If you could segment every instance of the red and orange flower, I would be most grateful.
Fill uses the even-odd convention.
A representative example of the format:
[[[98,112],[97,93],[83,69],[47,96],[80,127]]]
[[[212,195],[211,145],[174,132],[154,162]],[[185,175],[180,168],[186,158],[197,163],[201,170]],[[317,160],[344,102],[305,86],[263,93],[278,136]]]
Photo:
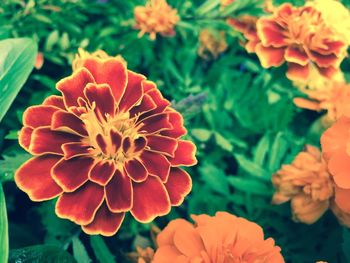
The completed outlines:
[[[173,262],[233,262],[250,262],[273,263],[282,263],[284,260],[280,252],[280,248],[276,246],[274,240],[271,238],[264,240],[264,234],[262,228],[258,225],[243,218],[237,217],[226,212],[217,212],[215,216],[201,215],[191,217],[195,220],[195,225],[183,219],[176,219],[170,222],[166,228],[157,236],[158,249],[157,249],[153,259],[153,263],[168,263],[170,258]]]
[[[15,182],[20,189],[26,192],[33,201],[43,201],[58,197],[56,205],[56,213],[59,217],[69,219],[82,227],[87,234],[113,235],[118,231],[126,212],[130,212],[138,222],[149,222],[156,217],[168,214],[172,206],[179,206],[191,189],[191,177],[179,166],[190,166],[196,163],[194,143],[180,139],[186,132],[181,114],[172,108],[169,101],[164,98],[153,82],[149,81],[143,76],[127,69],[124,61],[119,58],[91,56],[82,58],[73,74],[57,83],[57,89],[61,92],[60,96],[49,96],[41,105],[29,107],[23,115],[23,127],[19,136],[19,144],[34,156],[19,168],[15,176]]]
[[[159,34],[163,36],[172,36],[176,34],[174,28],[178,21],[180,20],[176,10],[169,6],[166,0],[149,0],[145,6],[139,6],[135,7],[134,12],[135,22],[136,20],[135,28],[140,30],[139,37],[141,37],[146,33],[150,33],[150,39],[153,40],[156,38],[156,34]]]

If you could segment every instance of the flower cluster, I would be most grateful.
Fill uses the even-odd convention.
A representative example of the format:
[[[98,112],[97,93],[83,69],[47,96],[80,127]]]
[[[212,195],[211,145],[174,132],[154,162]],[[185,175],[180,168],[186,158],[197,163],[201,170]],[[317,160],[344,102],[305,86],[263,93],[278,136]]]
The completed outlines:
[[[293,80],[304,80],[308,78],[312,67],[316,68],[320,74],[329,78],[337,74],[341,63],[345,57],[348,43],[345,37],[331,26],[324,17],[323,13],[316,8],[310,5],[306,5],[301,7],[295,7],[288,3],[286,3],[274,9],[271,15],[257,19],[254,32],[254,26],[250,25],[249,28],[251,32],[247,36],[247,22],[244,27],[237,23],[231,23],[237,30],[243,32],[250,44],[247,48],[248,51],[256,53],[260,60],[262,66],[266,68],[280,66],[286,62],[288,65],[287,77]],[[239,22],[243,19],[238,19]]]
[[[311,145],[307,145],[304,150],[298,154],[291,164],[287,165],[283,165],[281,169],[271,178],[276,190],[272,200],[273,204],[280,204],[291,200],[291,208],[294,221],[310,224],[316,222],[330,207],[333,211],[343,225],[350,225],[350,214],[344,211],[341,211],[334,200],[335,187],[331,176],[328,170],[326,162],[322,157],[319,149]]]
[[[191,189],[191,177],[179,166],[190,166],[196,163],[195,153],[196,149],[194,144],[180,138],[186,134],[181,114],[172,108],[169,101],[164,98],[153,82],[149,81],[143,76],[127,69],[124,61],[119,58],[108,57],[104,52],[92,55],[85,53],[75,59],[73,74],[57,83],[57,89],[61,92],[61,96],[50,95],[41,105],[29,107],[23,114],[23,127],[19,135],[19,142],[22,147],[34,156],[19,168],[15,176],[16,185],[28,194],[33,201],[43,201],[58,197],[56,205],[56,213],[59,217],[69,219],[79,225],[87,234],[100,234],[108,236],[115,234],[123,221],[126,212],[131,212],[132,216],[140,222],[149,222],[156,217],[169,213],[171,206],[179,206]]]
[[[152,40],[156,39],[156,34],[160,34],[163,36],[172,36],[175,34],[174,27],[179,22],[179,17],[176,9],[171,8],[165,0],[149,0],[145,6],[139,6],[135,7],[134,11],[135,21],[136,21],[135,28],[140,30],[139,37],[142,37],[145,33],[149,33]]]
[[[210,57],[217,58],[219,54],[220,54],[226,50],[228,45],[227,44],[224,31],[215,31],[207,29],[205,29],[201,31],[199,38],[200,42],[200,46],[198,50],[198,52],[199,56],[205,59],[209,59]]]
[[[217,212],[215,216],[202,215],[192,216],[195,225],[183,219],[176,219],[170,222],[166,228],[157,236],[157,240],[158,248],[154,256],[153,263],[165,263],[169,262],[169,258],[173,258],[173,262],[250,262],[273,263],[283,263],[284,260],[280,252],[280,248],[276,246],[274,240],[271,238],[264,240],[264,234],[262,228],[258,225],[243,218],[237,217],[231,214],[224,212]]]

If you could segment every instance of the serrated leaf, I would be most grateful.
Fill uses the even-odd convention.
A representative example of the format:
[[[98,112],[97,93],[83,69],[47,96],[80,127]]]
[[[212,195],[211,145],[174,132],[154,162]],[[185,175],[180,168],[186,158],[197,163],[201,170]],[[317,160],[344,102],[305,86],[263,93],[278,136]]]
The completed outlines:
[[[7,262],[8,258],[9,249],[8,230],[7,212],[6,205],[5,196],[3,190],[1,182],[0,185],[0,262]]]
[[[91,260],[83,244],[79,239],[78,237],[74,237],[72,240],[72,244],[73,252],[74,257],[78,263],[87,263],[91,262]]]
[[[37,44],[32,39],[26,38],[19,38],[17,39],[9,39],[0,41],[0,110],[0,121],[2,120],[15,98],[27,79],[33,68],[37,53]]]
[[[76,262],[73,257],[67,252],[56,246],[50,245],[39,245],[37,246],[33,246],[14,250],[10,250],[9,263],[19,263],[17,262],[26,263],[33,263],[31,262],[40,263],[74,263]]]
[[[103,237],[97,236],[90,236],[90,243],[95,255],[97,259],[100,263],[116,263],[116,262],[113,255],[110,251],[109,249],[102,238]]]

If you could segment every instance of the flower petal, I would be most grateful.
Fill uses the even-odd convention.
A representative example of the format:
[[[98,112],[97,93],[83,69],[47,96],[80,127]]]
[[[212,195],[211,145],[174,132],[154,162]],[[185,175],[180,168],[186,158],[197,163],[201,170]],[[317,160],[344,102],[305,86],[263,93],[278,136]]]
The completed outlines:
[[[110,88],[107,84],[90,84],[85,87],[84,93],[86,97],[89,101],[92,106],[94,102],[95,104],[95,112],[98,117],[100,121],[105,120],[107,115],[114,117],[115,109],[115,103],[112,92]]]
[[[116,168],[113,162],[109,161],[104,161],[100,160],[102,161],[97,162],[92,169],[89,174],[89,179],[94,182],[98,184],[103,186],[107,184],[115,173]]]
[[[149,95],[145,94],[142,99],[139,105],[137,105],[130,109],[130,116],[133,116],[131,117],[144,113],[146,113],[155,109],[156,108],[156,104],[155,103]]]
[[[90,72],[86,69],[85,68],[81,68],[76,71],[69,77],[63,79],[57,83],[56,88],[62,93],[63,97],[64,103],[67,109],[72,106],[79,106],[77,101],[79,97],[83,98],[85,96],[84,95],[83,91],[87,84],[90,83],[95,83],[94,79]]]
[[[177,140],[173,138],[168,137],[159,135],[150,135],[148,136],[147,137],[147,146],[150,147],[150,151],[154,151],[159,152],[172,157],[174,156],[176,148],[177,148]]]
[[[150,222],[156,217],[165,215],[169,213],[171,208],[171,204],[168,195],[164,186],[159,178],[153,176],[149,176],[147,180],[143,182],[139,183],[133,183],[133,187],[134,191],[133,196],[133,206],[131,210],[131,213],[137,221],[144,223]]]
[[[172,127],[171,129],[161,131],[161,135],[167,136],[175,139],[180,137],[186,134],[188,132],[187,131],[184,126],[184,123],[183,118],[181,114],[175,111],[170,111],[172,112],[167,112],[168,114],[169,122],[171,123]]]
[[[284,57],[287,62],[295,63],[302,66],[306,66],[309,62],[309,59],[306,53],[295,47],[289,46],[286,50]]]
[[[288,63],[288,70],[286,74],[289,79],[294,80],[305,80],[308,78],[310,70],[309,65],[303,66],[293,63]]]
[[[350,179],[349,175],[350,167],[350,157],[347,153],[346,151],[338,151],[333,154],[329,160],[328,165],[329,172],[333,175],[333,178],[336,185],[343,188],[350,188]]]
[[[48,126],[51,124],[51,120],[54,113],[59,110],[59,109],[53,106],[40,105],[38,106],[32,106],[26,109],[24,113],[23,114],[23,124],[24,126],[28,126],[32,128],[35,128],[43,126]]]
[[[65,110],[65,107],[63,99],[61,96],[53,95],[52,95],[48,97],[43,101],[43,103],[41,104],[45,105],[49,105],[57,107],[57,108]]]
[[[92,222],[97,211],[103,202],[104,196],[104,192],[102,187],[94,183],[88,182],[74,192],[70,193],[63,193],[59,198],[56,204],[56,208],[55,210],[58,217],[68,219],[80,225],[86,225]]]
[[[79,142],[81,137],[71,134],[62,132],[54,131],[47,127],[42,128],[37,128],[33,131],[32,135],[31,142],[29,149],[32,154],[45,154],[49,153],[62,155],[63,153],[61,146],[66,143],[71,142]]]
[[[168,179],[166,183],[164,184],[167,190],[172,206],[177,206],[181,205],[184,200],[185,197],[190,193],[192,186],[192,182],[191,178],[188,173],[181,169],[176,167],[172,167],[170,171],[170,174]]]
[[[139,128],[140,133],[152,134],[163,130],[169,129],[173,128],[168,119],[168,114],[166,113],[161,113],[159,114],[150,116],[145,119],[141,120]]]
[[[119,104],[119,110],[123,112],[126,112],[136,104],[140,101],[143,96],[143,94],[142,81],[146,79],[143,75],[135,73],[131,71],[128,71],[128,82],[125,91],[121,100]]]
[[[265,68],[268,68],[273,66],[277,67],[283,64],[284,62],[284,55],[285,51],[284,48],[264,47],[261,43],[256,46],[255,50],[257,55],[258,56],[262,66]]]
[[[145,180],[146,180],[148,173],[145,167],[141,162],[136,159],[135,159],[128,161],[125,165],[125,169],[129,177],[135,181],[136,182],[141,182]]]
[[[133,191],[131,183],[131,179],[123,172],[116,170],[112,178],[109,182],[105,188],[106,201],[109,208],[112,212],[117,213],[128,211],[131,209],[133,202]]]
[[[335,186],[335,201],[339,208],[345,212],[348,213],[350,213],[350,204],[349,200],[350,196],[350,189],[345,189]]]
[[[88,175],[94,163],[94,159],[89,157],[78,157],[69,160],[61,159],[52,169],[52,177],[61,188],[66,192],[73,192],[84,184],[88,179]]]
[[[195,144],[189,141],[180,140],[179,142],[178,140],[178,146],[175,152],[175,156],[173,158],[169,158],[169,160],[172,166],[191,166],[196,164],[197,160],[195,156],[196,151],[196,147]]]
[[[263,17],[257,21],[257,31],[258,35],[261,40],[262,44],[265,46],[270,46],[279,48],[287,45],[287,42],[284,33],[284,29],[276,22],[273,19],[269,18],[265,18]]]
[[[93,221],[89,224],[84,226],[82,226],[83,231],[88,234],[91,235],[96,235],[100,234],[104,236],[112,236],[117,233],[124,219],[125,215],[125,213],[113,213],[110,211],[105,203],[104,202],[98,210],[95,216]]]
[[[89,58],[84,61],[83,67],[87,68],[91,73],[95,79],[97,84],[108,84],[110,87],[116,103],[120,103],[119,102],[124,93],[127,82],[127,70],[125,64],[120,59],[116,58],[110,58],[105,60],[101,60],[94,58]]]
[[[24,148],[25,150],[29,151],[29,147],[31,142],[31,138],[33,130],[32,128],[28,127],[23,127],[19,133],[18,138],[20,146]]]
[[[60,156],[48,155],[44,155],[46,156],[35,157],[31,159],[26,162],[16,171],[15,178],[16,185],[23,191],[27,193],[31,200],[36,201],[42,201],[51,199],[57,196],[62,193],[62,189],[58,186],[52,178],[50,172],[52,167],[60,160]]]
[[[68,160],[75,157],[91,154],[92,150],[91,146],[81,142],[70,142],[62,145],[62,149],[64,156],[65,159]]]
[[[85,126],[81,119],[80,119],[73,114],[66,111],[60,110],[54,113],[52,117],[51,125],[51,129],[64,132],[71,133],[82,136],[87,136],[88,134],[86,130]]]
[[[145,150],[140,156],[140,158],[143,164],[146,168],[149,174],[159,177],[163,182],[167,181],[170,170],[170,162],[162,154],[149,151]]]

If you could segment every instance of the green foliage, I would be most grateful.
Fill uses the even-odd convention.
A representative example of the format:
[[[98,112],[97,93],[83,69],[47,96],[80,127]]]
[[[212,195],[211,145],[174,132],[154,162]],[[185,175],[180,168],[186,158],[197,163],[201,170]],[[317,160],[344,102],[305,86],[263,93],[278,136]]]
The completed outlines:
[[[114,257],[105,243],[103,239],[99,236],[91,236],[90,239],[90,244],[98,261],[101,263],[115,263]]]
[[[36,56],[37,50],[36,44],[33,40],[26,38],[22,38],[18,39],[9,39],[0,41],[0,95],[1,93],[0,102],[0,122],[7,111],[21,88],[28,77],[33,68]]]
[[[6,206],[5,197],[1,183],[0,184],[0,262],[7,262],[9,249],[8,234],[8,230],[7,213]]]
[[[72,245],[73,253],[75,260],[79,263],[87,263],[91,262],[91,259],[90,259],[86,250],[83,243],[80,241],[78,237],[74,237],[72,240]]]

